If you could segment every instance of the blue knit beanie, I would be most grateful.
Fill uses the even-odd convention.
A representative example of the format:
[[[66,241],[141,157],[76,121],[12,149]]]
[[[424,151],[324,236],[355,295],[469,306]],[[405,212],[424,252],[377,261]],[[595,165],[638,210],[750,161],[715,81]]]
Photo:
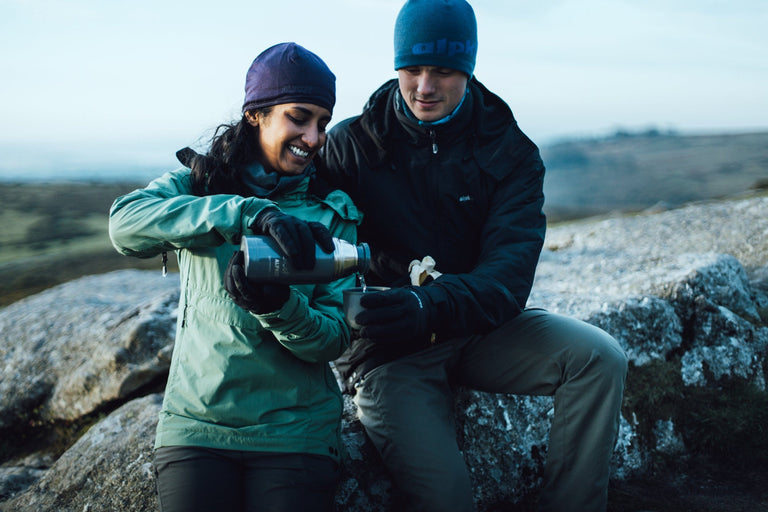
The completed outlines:
[[[411,66],[435,66],[456,69],[465,73],[471,77],[474,70],[478,44],[476,19],[472,7],[464,0],[408,0],[400,11],[396,21],[394,35],[395,69]]]
[[[323,107],[332,112],[335,104],[335,76],[324,62],[315,54],[295,43],[291,42],[275,45],[265,50],[255,58],[246,75],[245,90],[245,98],[242,110],[246,111],[285,103],[309,103]]]

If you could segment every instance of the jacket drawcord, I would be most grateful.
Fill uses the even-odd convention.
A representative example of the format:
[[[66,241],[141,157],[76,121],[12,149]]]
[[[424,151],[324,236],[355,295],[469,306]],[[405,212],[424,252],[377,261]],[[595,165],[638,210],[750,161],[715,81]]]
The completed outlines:
[[[167,256],[167,252],[164,251],[162,254],[162,276],[165,277],[167,276],[167,263],[168,259]]]

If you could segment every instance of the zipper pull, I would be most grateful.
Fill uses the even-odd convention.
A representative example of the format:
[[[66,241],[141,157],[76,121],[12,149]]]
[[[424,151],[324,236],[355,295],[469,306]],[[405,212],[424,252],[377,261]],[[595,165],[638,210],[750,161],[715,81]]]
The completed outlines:
[[[429,133],[432,140],[432,150],[433,154],[437,154],[438,152],[438,146],[436,140],[436,134],[434,130],[429,130]]]
[[[167,253],[164,251],[162,254],[162,276],[165,277],[167,276],[167,262],[168,258],[167,257]]]

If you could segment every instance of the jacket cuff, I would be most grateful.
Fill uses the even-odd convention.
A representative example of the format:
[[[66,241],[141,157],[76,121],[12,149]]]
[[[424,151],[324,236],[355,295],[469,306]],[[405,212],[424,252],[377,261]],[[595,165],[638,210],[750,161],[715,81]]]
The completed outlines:
[[[257,199],[250,207],[246,208],[241,218],[241,224],[240,228],[241,236],[247,236],[261,233],[255,233],[251,228],[254,224],[259,216],[268,209],[279,210],[276,204],[268,200],[261,199]]]
[[[428,330],[431,336],[431,341],[434,343],[439,336],[442,327],[450,325],[451,314],[449,297],[447,291],[435,281],[426,286],[416,287],[422,298],[425,303],[424,306],[428,312],[427,323]]]
[[[283,304],[281,308],[276,311],[262,314],[254,314],[264,328],[271,330],[275,330],[279,331],[281,326],[286,322],[290,321],[302,308],[306,307],[303,303],[302,296],[290,286],[290,293],[287,301]]]

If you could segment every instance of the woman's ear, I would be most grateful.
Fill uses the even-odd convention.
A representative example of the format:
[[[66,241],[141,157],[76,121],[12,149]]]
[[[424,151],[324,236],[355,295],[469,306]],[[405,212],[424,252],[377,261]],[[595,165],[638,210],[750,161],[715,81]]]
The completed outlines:
[[[246,111],[245,113],[245,117],[247,121],[251,126],[256,127],[258,126],[259,122],[259,118],[260,116],[252,111]]]

